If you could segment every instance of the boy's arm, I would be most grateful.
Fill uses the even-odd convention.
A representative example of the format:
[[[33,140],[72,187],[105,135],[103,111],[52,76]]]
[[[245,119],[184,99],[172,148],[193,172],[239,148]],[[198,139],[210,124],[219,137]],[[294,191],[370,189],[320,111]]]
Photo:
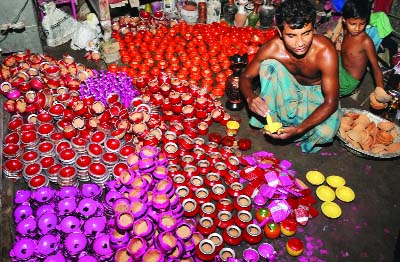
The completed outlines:
[[[363,42],[364,48],[366,52],[372,71],[374,78],[376,86],[376,87],[380,87],[384,88],[383,75],[379,66],[378,61],[377,54],[375,50],[375,47],[371,39],[368,36]]]

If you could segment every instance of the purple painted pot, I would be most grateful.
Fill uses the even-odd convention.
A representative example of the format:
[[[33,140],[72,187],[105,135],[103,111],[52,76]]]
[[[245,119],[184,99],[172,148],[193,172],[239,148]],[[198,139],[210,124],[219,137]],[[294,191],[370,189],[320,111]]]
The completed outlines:
[[[65,257],[60,253],[62,252],[58,252],[57,254],[49,256],[45,259],[44,260],[43,262],[66,262],[66,261]]]
[[[16,207],[13,212],[14,221],[17,223],[18,223],[24,219],[32,215],[33,215],[33,211],[30,205],[24,204]]]
[[[87,240],[86,236],[82,233],[76,232],[78,233],[71,233],[67,235],[64,241],[64,246],[69,255],[72,256],[78,255],[81,251],[85,250],[85,249],[87,245]]]
[[[134,258],[141,258],[148,248],[148,245],[146,240],[140,237],[134,236],[136,237],[131,238],[127,244],[126,247],[128,253]]]
[[[96,217],[92,217],[85,221],[84,224],[83,229],[83,233],[88,237],[95,237],[101,233],[102,233],[105,231],[106,227],[106,218],[102,216],[98,216]]]
[[[19,260],[26,260],[30,258],[34,255],[34,252],[36,247],[36,243],[33,239],[27,238],[21,238],[21,239],[14,243],[13,247],[10,251],[10,257],[18,261]]]
[[[44,213],[42,216],[41,215],[37,221],[37,222],[39,229],[42,234],[46,234],[51,231],[55,229],[57,229],[56,228],[58,224],[58,218],[56,214],[52,213]]]
[[[25,237],[32,237],[36,236],[37,227],[37,223],[35,217],[31,216],[19,222],[16,226],[16,231],[18,235]]]
[[[67,216],[62,219],[57,227],[57,229],[63,233],[67,234],[75,232],[80,232],[80,229],[81,221],[78,217],[74,216]]]
[[[35,251],[37,255],[43,258],[48,256],[55,252],[58,248],[60,241],[60,237],[55,235],[50,234],[46,234],[41,237],[38,241]]]
[[[14,203],[17,204],[21,204],[25,202],[28,202],[31,197],[32,192],[29,190],[18,190],[15,195],[14,199]]]
[[[97,201],[91,198],[84,198],[79,201],[76,211],[83,217],[88,218],[94,216],[98,210],[100,203]]]

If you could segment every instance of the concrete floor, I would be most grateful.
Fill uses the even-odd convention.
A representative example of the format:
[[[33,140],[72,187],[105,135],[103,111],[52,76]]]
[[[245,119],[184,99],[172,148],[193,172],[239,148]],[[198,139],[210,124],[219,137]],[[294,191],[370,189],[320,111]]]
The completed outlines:
[[[238,136],[252,138],[253,146],[249,153],[263,150],[272,152],[280,159],[290,160],[300,179],[306,182],[305,175],[309,170],[318,170],[327,176],[334,174],[344,177],[357,196],[352,203],[346,203],[336,200],[342,209],[342,216],[337,219],[330,219],[321,214],[308,222],[306,226],[299,229],[296,236],[304,241],[306,247],[302,256],[295,258],[288,255],[285,250],[285,245],[288,238],[284,237],[274,240],[263,239],[274,246],[277,252],[277,261],[320,261],[379,262],[394,261],[394,255],[396,240],[400,231],[400,184],[399,179],[400,159],[380,160],[363,158],[355,155],[343,148],[338,139],[318,153],[314,154],[303,154],[298,145],[292,144],[282,146],[269,143],[258,131],[251,129],[248,125],[248,115],[245,109],[239,112],[231,112],[239,115],[242,121]],[[10,222],[12,211],[12,197],[16,188],[24,187],[23,182],[14,184],[1,178],[0,182],[1,202],[1,224],[5,226],[0,227],[1,247],[0,261],[9,261],[8,253],[12,240],[12,226]],[[362,89],[357,102],[348,97],[341,101],[343,107],[351,107],[368,109],[368,102],[363,107],[359,105],[375,87],[368,72],[361,85]],[[70,50],[68,44],[55,48],[44,47],[45,52],[57,58],[61,58],[64,53],[69,53],[79,61],[93,68],[105,67],[104,64],[87,63],[83,57],[84,52]],[[243,245],[236,248],[239,254],[248,246]],[[212,131],[224,131],[221,127],[212,126]],[[308,184],[312,190],[314,197],[316,187]],[[317,200],[316,207],[320,210],[321,201]],[[4,115],[3,124],[8,117]]]

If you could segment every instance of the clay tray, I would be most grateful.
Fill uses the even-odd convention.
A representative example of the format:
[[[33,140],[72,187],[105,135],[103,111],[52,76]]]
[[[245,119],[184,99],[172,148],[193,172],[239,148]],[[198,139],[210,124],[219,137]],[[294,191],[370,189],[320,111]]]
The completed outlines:
[[[376,154],[360,149],[354,147],[342,137],[341,136],[338,131],[337,136],[340,140],[342,145],[350,152],[358,156],[365,158],[369,158],[388,159],[398,157],[400,156],[400,152],[387,154]],[[343,113],[343,114],[348,113],[364,114],[365,115],[372,121],[376,123],[376,124],[387,120],[375,115],[368,111],[352,108],[343,108],[341,109]],[[397,130],[400,135],[400,127],[396,125],[394,126]],[[400,136],[396,136],[398,137],[393,141],[396,142],[400,142]]]

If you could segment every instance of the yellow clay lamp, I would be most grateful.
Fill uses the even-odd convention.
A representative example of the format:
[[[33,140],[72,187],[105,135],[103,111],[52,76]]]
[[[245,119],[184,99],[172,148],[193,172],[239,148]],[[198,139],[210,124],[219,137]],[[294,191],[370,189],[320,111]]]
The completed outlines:
[[[264,126],[265,131],[269,132],[270,133],[276,133],[282,129],[282,123],[278,122],[274,122],[268,112],[266,116],[267,125]]]

